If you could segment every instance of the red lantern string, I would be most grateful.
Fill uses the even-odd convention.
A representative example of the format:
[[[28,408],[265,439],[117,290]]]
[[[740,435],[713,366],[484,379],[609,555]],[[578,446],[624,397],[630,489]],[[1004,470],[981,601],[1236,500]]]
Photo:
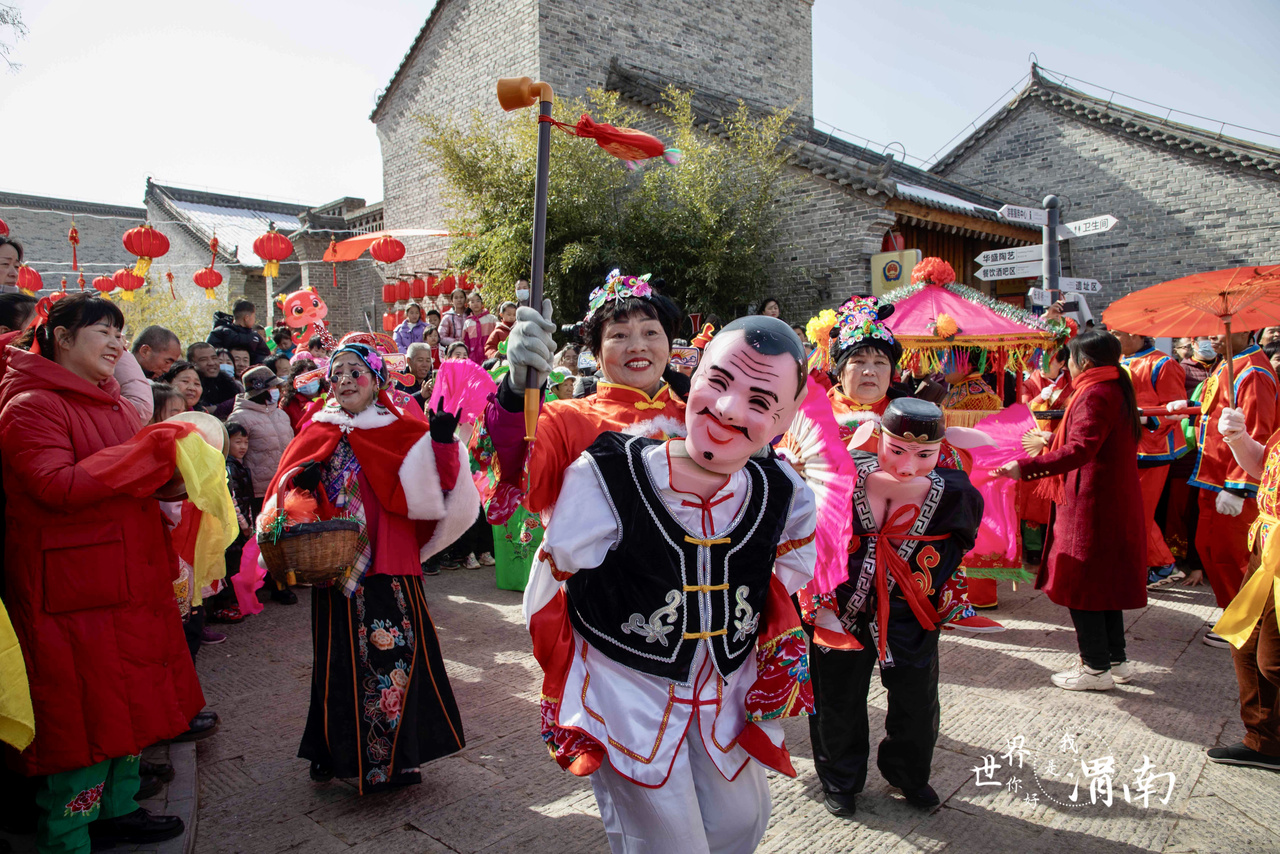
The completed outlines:
[[[86,281],[82,270],[79,275],[77,280],[79,288],[82,292],[84,290],[86,285]]]
[[[216,237],[216,231],[209,243],[209,248],[212,254],[211,262],[209,266],[212,267],[216,264],[216,254],[218,249],[219,243]]]
[[[77,248],[80,242],[80,237],[73,218],[71,222],[71,226],[68,235],[68,240],[71,244],[73,261],[72,266],[73,271],[79,272],[77,252]]]
[[[177,300],[176,292],[174,286],[174,275],[170,269],[166,273],[166,279],[167,279],[173,300]]]
[[[332,284],[335,289],[338,285],[336,267],[336,261],[331,264],[332,268],[333,280]],[[327,254],[331,252],[336,253],[337,244],[336,239],[332,238],[326,253]]]
[[[67,279],[64,275],[61,279],[61,292],[65,292],[67,288]]]

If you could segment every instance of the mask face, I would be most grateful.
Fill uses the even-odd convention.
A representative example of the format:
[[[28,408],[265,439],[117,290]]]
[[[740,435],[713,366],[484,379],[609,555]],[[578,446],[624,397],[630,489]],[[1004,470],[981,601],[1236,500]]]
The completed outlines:
[[[712,340],[692,381],[686,408],[687,446],[690,457],[702,468],[727,475],[742,468],[748,459],[789,426],[803,397],[797,397],[797,361],[789,355],[763,355],[748,344],[743,331],[735,330]]]
[[[234,365],[230,364],[220,364],[219,369],[222,373],[228,376],[234,376]]]
[[[297,389],[298,392],[304,395],[309,396],[316,394],[319,390],[320,384],[319,380],[313,380],[304,384]]]
[[[275,388],[269,389],[269,399],[272,404],[278,402],[280,394],[279,390]]]
[[[878,458],[881,470],[889,474],[900,483],[906,483],[929,474],[936,467],[942,443],[922,443],[910,442],[890,435],[882,431],[880,436],[878,448]]]

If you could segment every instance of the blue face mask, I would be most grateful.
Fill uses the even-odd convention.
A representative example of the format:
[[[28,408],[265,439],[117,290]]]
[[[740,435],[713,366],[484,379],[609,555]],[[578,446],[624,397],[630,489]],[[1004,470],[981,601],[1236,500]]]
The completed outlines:
[[[234,365],[230,364],[220,364],[219,368],[222,373],[228,376],[234,377]]]
[[[269,392],[269,399],[271,403],[276,403],[279,399],[280,393],[278,389],[272,388]]]
[[[319,391],[320,385],[319,380],[312,380],[297,388],[298,392],[306,396],[310,396],[314,395]]]
[[[1206,340],[1196,342],[1196,349],[1198,354],[1204,360],[1212,361],[1217,355],[1212,342]]]

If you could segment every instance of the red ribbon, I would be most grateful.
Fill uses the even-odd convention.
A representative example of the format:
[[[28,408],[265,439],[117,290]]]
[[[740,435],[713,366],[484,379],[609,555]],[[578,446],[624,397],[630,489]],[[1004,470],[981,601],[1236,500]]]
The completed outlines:
[[[938,541],[946,539],[951,535],[912,536],[910,532],[920,513],[920,507],[913,505],[903,505],[897,509],[883,525],[881,531],[865,535],[877,539],[875,581],[877,595],[876,616],[878,631],[878,658],[885,661],[889,610],[888,576],[892,575],[921,626],[928,630],[934,630],[943,621],[923,590],[916,585],[910,568],[905,560],[890,543],[889,539],[916,541]]]

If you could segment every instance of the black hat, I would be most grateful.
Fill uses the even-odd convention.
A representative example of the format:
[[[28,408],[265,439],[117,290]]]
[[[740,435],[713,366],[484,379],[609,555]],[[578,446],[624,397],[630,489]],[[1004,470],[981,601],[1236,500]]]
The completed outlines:
[[[944,437],[945,428],[942,410],[933,403],[913,398],[901,398],[890,401],[881,419],[880,426],[883,432],[905,441],[926,444],[940,443]]]
[[[281,385],[283,381],[276,375],[275,371],[264,365],[260,365],[251,368],[243,374],[242,381],[248,394],[254,394]]]

